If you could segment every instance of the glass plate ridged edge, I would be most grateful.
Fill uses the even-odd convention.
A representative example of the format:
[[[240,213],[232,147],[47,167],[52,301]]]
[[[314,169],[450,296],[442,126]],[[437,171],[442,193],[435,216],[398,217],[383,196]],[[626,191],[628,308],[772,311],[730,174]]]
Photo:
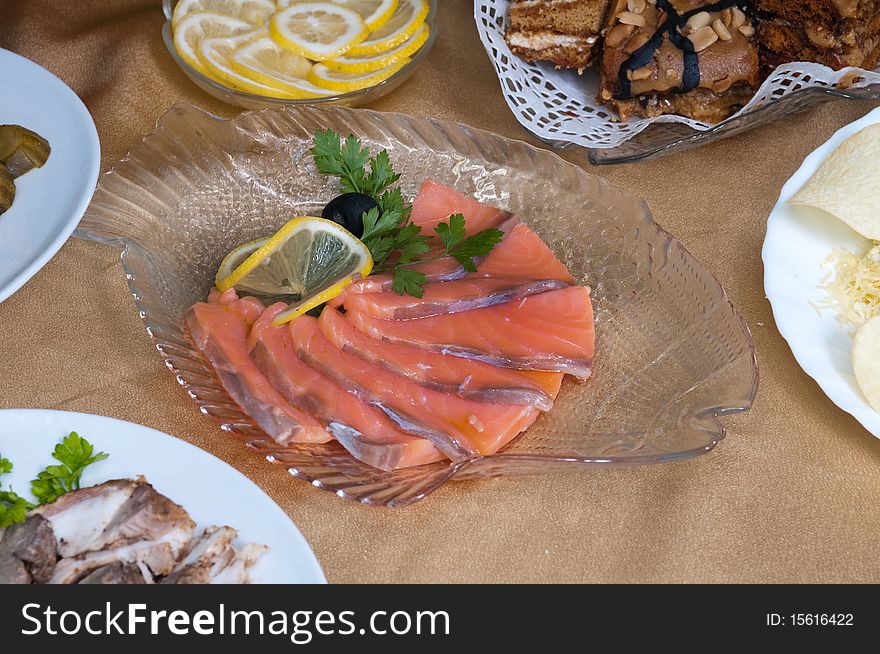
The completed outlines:
[[[119,246],[128,285],[149,333],[166,364],[203,412],[219,422],[224,429],[297,477],[344,498],[376,505],[403,506],[421,499],[448,480],[572,470],[598,464],[647,464],[687,458],[710,451],[726,434],[716,416],[749,410],[757,391],[758,373],[751,333],[712,274],[692,258],[682,245],[654,222],[644,202],[546,151],[483,131],[444,121],[337,107],[270,108],[225,121],[190,105],[174,105],[145,139],[103,176],[76,236]],[[666,405],[645,418],[654,432],[623,433],[612,424],[584,425],[577,433],[560,435],[561,442],[577,442],[587,433],[605,439],[604,428],[613,435],[598,450],[568,452],[551,436],[519,438],[499,454],[455,463],[444,462],[387,473],[353,460],[338,444],[279,446],[254,425],[229,396],[200,352],[192,346],[183,330],[182,315],[169,310],[167,296],[176,292],[172,283],[191,284],[185,276],[174,278],[177,269],[159,274],[157,261],[164,253],[151,245],[151,222],[172,215],[190,190],[206,187],[218,175],[246,176],[235,156],[270,151],[299,140],[305,143],[317,128],[330,128],[397,149],[401,154],[426,153],[449,163],[437,174],[477,180],[476,194],[490,202],[497,188],[486,196],[485,177],[469,170],[479,168],[501,179],[523,169],[555,184],[530,191],[555,203],[560,193],[573,202],[582,202],[597,223],[588,225],[600,239],[589,239],[604,258],[593,290],[597,312],[597,348],[602,348],[603,334],[623,328],[612,322],[611,305],[622,305],[637,321],[641,298],[622,297],[631,290],[614,280],[655,284],[645,292],[657,292],[675,321],[684,310],[687,330],[715,356],[704,370],[700,361],[682,361],[698,375],[666,402],[675,403],[679,413],[659,417]],[[640,388],[639,370],[591,410],[612,423],[621,402],[637,415],[642,396],[652,399],[651,390]],[[691,346],[679,333],[649,366]],[[552,225],[540,232],[556,250],[567,245],[552,240]],[[203,279],[189,295],[207,292],[209,281]],[[675,296],[676,283],[687,286]]]

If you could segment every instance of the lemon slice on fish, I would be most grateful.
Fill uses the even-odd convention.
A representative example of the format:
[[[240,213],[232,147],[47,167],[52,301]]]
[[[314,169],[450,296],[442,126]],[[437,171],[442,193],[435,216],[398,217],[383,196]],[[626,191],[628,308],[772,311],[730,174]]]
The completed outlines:
[[[180,20],[189,14],[199,11],[206,11],[229,16],[246,21],[255,26],[262,26],[276,10],[275,4],[270,0],[180,0],[175,6],[172,18],[172,28],[175,29]]]
[[[306,216],[290,220],[275,234],[258,247],[229,273],[227,261],[233,262],[243,255],[255,242],[244,244],[229,254],[218,271],[215,281],[218,290],[225,291],[234,288],[240,292],[266,296],[290,295],[297,298],[288,309],[277,316],[272,324],[283,324],[328,301],[340,294],[356,279],[368,276],[372,270],[373,261],[369,251],[359,239],[336,223],[322,218]]]
[[[206,39],[235,36],[255,31],[254,25],[245,21],[229,16],[208,12],[194,12],[182,18],[173,32],[173,42],[178,53],[188,64],[203,74],[208,74],[207,70],[197,54],[200,44]]]
[[[427,24],[422,24],[413,36],[397,47],[374,55],[352,56],[345,54],[334,59],[321,62],[331,69],[347,73],[362,74],[376,71],[403,60],[407,59],[424,45],[430,34],[430,29]]]
[[[427,0],[399,0],[398,6],[394,14],[384,25],[373,32],[365,39],[350,48],[348,55],[355,56],[375,55],[391,49],[407,41],[425,21],[429,13],[430,7]]]
[[[347,51],[350,47],[366,38],[369,32],[361,16],[355,11],[332,2],[298,2],[275,14],[269,22],[269,27],[272,38],[281,46],[304,57],[317,61],[335,57]]]
[[[394,74],[411,60],[407,58],[379,70],[361,74],[344,72],[333,70],[322,63],[314,66],[308,76],[308,80],[315,85],[336,92],[349,92],[377,85]]]
[[[382,26],[393,16],[398,5],[399,0],[329,0],[329,1],[353,10],[359,13],[364,21],[369,31],[374,31]],[[298,0],[278,0],[277,5],[278,9],[285,9]]]

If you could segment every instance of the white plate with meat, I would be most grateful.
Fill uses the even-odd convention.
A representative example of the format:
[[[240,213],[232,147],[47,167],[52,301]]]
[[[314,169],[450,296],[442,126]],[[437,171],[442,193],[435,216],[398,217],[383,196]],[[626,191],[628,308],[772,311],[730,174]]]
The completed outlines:
[[[0,125],[8,124],[19,125],[35,132],[48,141],[51,151],[45,164],[15,180],[16,192],[12,206],[0,215],[0,303],[17,290],[42,268],[70,237],[88,205],[96,185],[100,164],[100,148],[98,134],[89,112],[78,96],[53,74],[25,58],[0,48],[0,79],[2,86],[0,97]]]
[[[179,529],[174,532],[180,552],[178,559],[182,566],[187,552],[194,557],[195,543],[210,544],[202,533],[214,526],[229,526],[238,533],[231,543],[237,552],[246,551],[248,544],[256,544],[258,557],[246,573],[251,583],[326,583],[326,579],[308,543],[286,514],[250,480],[227,464],[199,449],[171,436],[143,426],[96,415],[37,409],[0,410],[0,456],[14,463],[13,471],[0,477],[0,489],[13,491],[33,501],[30,482],[48,465],[59,463],[52,458],[54,447],[71,432],[76,432],[110,457],[86,467],[80,488],[97,487],[104,501],[78,502],[70,508],[62,504],[72,493],[37,510],[50,518],[59,542],[57,579],[61,577],[61,561],[66,560],[60,533],[72,522],[84,523],[93,520],[105,533],[107,522],[119,529],[120,517],[131,504],[132,489],[138,490],[139,496],[163,503],[170,511],[158,510],[155,514],[171,514],[191,525],[184,525],[184,531],[193,535],[188,544],[179,545]],[[68,516],[60,521],[45,511],[47,506],[51,511],[70,510]],[[228,572],[220,576],[218,583],[236,582]],[[162,498],[139,480],[143,477]],[[134,480],[117,483],[110,480]]]

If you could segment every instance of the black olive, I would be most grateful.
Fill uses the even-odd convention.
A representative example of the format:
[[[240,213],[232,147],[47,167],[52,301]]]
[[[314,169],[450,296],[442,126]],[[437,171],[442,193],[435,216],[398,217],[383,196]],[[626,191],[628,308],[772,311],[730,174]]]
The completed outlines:
[[[357,193],[346,193],[335,198],[326,205],[322,212],[322,217],[341,225],[357,237],[363,235],[363,214],[374,208],[379,208],[378,203],[371,197],[365,194]]]

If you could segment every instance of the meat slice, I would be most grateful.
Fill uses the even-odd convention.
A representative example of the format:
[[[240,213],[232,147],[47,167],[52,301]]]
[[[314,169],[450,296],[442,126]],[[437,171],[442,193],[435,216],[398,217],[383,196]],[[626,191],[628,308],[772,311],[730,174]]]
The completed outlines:
[[[446,457],[430,441],[404,433],[382,412],[365,403],[299,359],[297,349],[292,342],[289,327],[275,327],[271,323],[278,313],[286,309],[286,305],[279,303],[267,308],[252,329],[249,341],[252,359],[277,390],[294,405],[314,415],[354,457],[380,469],[389,470],[420,465],[440,460]]]
[[[55,570],[57,558],[56,539],[50,523],[42,515],[32,514],[23,522],[14,524],[3,531],[0,543],[0,584],[19,584],[44,583],[50,579]]]
[[[496,366],[567,373],[586,380],[591,374],[595,335],[589,289],[585,287],[570,287],[531,296],[518,301],[466,312],[413,320],[398,321],[380,320],[362,312],[350,311],[347,316],[357,328],[374,338],[451,355],[479,360]]]
[[[55,572],[47,583],[54,584],[75,584],[92,572],[99,569],[118,562],[135,564],[139,566],[146,566],[152,576],[160,577],[169,574],[174,568],[182,554],[174,534],[168,534],[155,540],[136,542],[111,549],[89,552],[73,557],[64,558],[58,561]]]
[[[455,459],[481,454],[492,454],[533,423],[539,413],[534,407],[524,406],[478,403],[449,394],[440,393],[401,378],[350,353],[339,349],[323,336],[317,320],[309,316],[302,316],[290,324],[292,339],[298,350],[300,358],[366,402],[382,410],[406,432],[429,439],[440,449]]]
[[[267,550],[265,546],[253,543],[250,543],[236,551],[233,561],[213,577],[210,582],[212,584],[247,584],[251,583],[249,576],[249,570]]]
[[[213,290],[208,303],[197,303],[187,312],[185,320],[195,344],[205,355],[213,366],[221,382],[230,395],[256,424],[279,444],[284,445],[294,442],[313,442],[322,443],[331,440],[331,436],[314,417],[292,406],[276,391],[251,360],[247,347],[247,340],[251,326],[263,311],[262,303],[253,298],[238,298],[233,289],[221,294]]]
[[[549,411],[560,388],[563,374],[499,368],[482,362],[387,342],[373,338],[356,329],[348,319],[334,309],[326,307],[320,316],[319,323],[322,332],[337,348],[349,352],[374,365],[428,388],[478,402],[532,406],[543,411]]]
[[[207,528],[195,545],[173,572],[162,580],[161,584],[249,583],[247,571],[260,557],[266,551],[266,547],[258,544],[249,544],[238,550],[233,545],[238,533],[229,526]]]
[[[58,554],[63,558],[76,557],[86,553],[109,550],[141,541],[164,542],[176,553],[185,550],[191,540],[195,524],[184,509],[156,491],[144,479],[134,480],[114,480],[65,494],[53,503],[35,509],[32,513],[43,516],[51,523],[58,545]]]
[[[137,563],[124,563],[118,561],[97,569],[91,572],[81,579],[78,583],[84,585],[112,585],[143,584],[148,583],[140,567]]]
[[[389,291],[374,293],[352,293],[345,298],[344,303],[347,310],[361,312],[376,318],[387,320],[407,320],[463,312],[518,300],[532,295],[566,287],[567,282],[551,279],[531,279],[499,277],[482,277],[471,275],[458,280],[427,284],[421,298]]]

